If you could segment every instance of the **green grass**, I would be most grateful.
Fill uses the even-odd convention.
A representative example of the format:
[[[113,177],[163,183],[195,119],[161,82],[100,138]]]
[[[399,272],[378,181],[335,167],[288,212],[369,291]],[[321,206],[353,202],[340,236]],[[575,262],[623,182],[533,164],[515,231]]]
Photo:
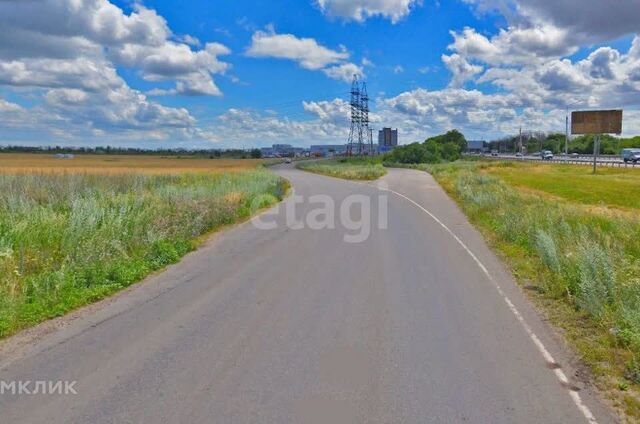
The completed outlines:
[[[30,174],[0,175],[0,337],[5,337],[19,330],[97,300],[140,280],[151,272],[177,261],[196,246],[198,237],[210,231],[247,217],[257,209],[274,203],[284,195],[287,182],[266,170],[253,170],[233,173],[165,175],[119,174],[114,175],[68,174]]]
[[[637,203],[619,197],[630,197],[626,190],[630,187],[638,187],[640,175],[609,170],[595,176],[587,175],[584,167],[545,165],[532,166],[507,163],[459,163],[426,167],[452,197],[456,199],[472,222],[478,226],[488,240],[506,260],[519,282],[531,289],[531,295],[544,309],[550,320],[561,328],[593,372],[600,387],[608,391],[619,409],[636,418],[640,410],[640,213],[619,213],[619,207],[633,208]],[[604,193],[608,187],[617,195]],[[598,208],[586,207],[597,203]],[[619,394],[624,387],[624,397]]]
[[[619,168],[601,168],[595,176],[591,174],[591,167],[585,166],[558,165],[554,166],[526,164],[514,164],[514,166],[491,168],[490,173],[499,177],[511,185],[542,191],[562,198],[572,202],[593,205],[601,205],[640,209],[640,170]]]
[[[311,172],[339,178],[355,180],[375,180],[386,174],[386,171],[382,165],[373,159],[342,159],[322,161],[313,161],[301,162],[296,166],[300,169]]]

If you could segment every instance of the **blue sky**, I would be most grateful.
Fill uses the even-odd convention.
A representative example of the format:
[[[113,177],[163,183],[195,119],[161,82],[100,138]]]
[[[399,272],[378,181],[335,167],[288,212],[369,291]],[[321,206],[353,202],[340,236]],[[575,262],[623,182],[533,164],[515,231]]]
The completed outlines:
[[[355,73],[368,83],[374,128],[399,127],[401,142],[412,142],[457,127],[470,138],[490,139],[514,133],[520,128],[535,131],[563,131],[565,108],[625,108],[625,135],[640,134],[640,5],[637,0],[619,0],[615,6],[596,0],[585,0],[584,13],[575,13],[572,0],[455,0],[451,1],[381,0],[283,0],[267,2],[201,0],[177,3],[170,1],[44,0],[40,2],[0,2],[0,144],[75,145],[117,145],[155,147],[250,147],[286,142],[302,145],[345,142],[347,131],[349,79]]]

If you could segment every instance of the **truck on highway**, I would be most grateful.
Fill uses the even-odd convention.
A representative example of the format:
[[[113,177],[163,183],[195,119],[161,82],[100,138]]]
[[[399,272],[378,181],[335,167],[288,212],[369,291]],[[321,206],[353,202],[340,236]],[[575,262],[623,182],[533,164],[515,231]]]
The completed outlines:
[[[627,149],[623,149],[622,152],[622,158],[625,163],[632,162],[637,164],[640,160],[640,149],[633,149],[629,148]]]

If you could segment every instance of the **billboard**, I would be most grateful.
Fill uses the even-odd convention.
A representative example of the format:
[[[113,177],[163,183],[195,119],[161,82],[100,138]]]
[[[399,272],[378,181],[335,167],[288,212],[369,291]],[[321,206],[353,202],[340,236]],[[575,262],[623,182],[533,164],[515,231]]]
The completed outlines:
[[[572,112],[572,134],[621,134],[622,130],[622,120],[623,110],[602,110],[600,111],[578,111]]]

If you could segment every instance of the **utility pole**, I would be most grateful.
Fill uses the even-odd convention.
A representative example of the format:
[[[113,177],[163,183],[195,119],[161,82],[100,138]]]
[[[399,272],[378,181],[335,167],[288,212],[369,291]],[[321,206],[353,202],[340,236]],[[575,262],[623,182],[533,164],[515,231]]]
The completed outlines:
[[[518,151],[519,153],[523,153],[523,149],[522,134],[522,129],[520,126],[519,130],[519,134]]]
[[[598,134],[594,136],[594,144],[593,165],[593,174],[596,174],[597,170],[597,163],[600,147],[600,135]]]
[[[565,147],[564,151],[565,155],[568,155],[569,135],[569,109],[567,105],[566,114],[566,122],[565,141]]]

